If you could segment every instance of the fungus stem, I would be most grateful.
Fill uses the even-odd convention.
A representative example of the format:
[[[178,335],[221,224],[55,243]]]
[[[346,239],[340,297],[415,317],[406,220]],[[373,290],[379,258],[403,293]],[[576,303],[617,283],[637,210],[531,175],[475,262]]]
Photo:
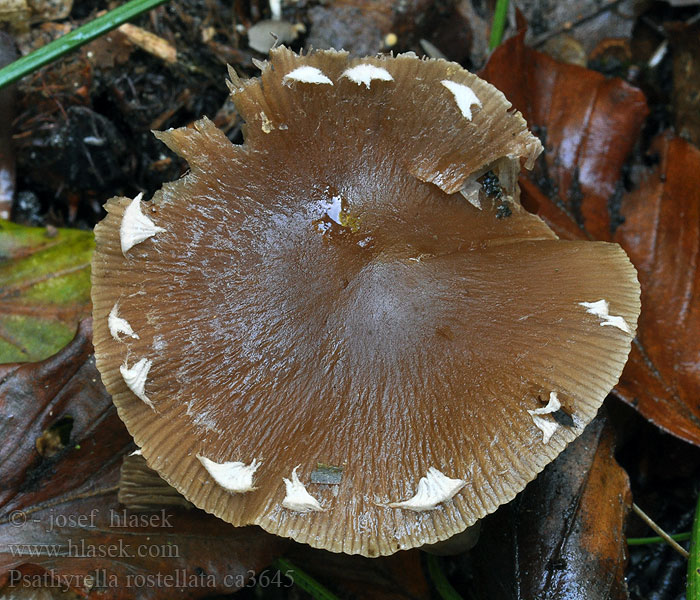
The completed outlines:
[[[509,0],[497,0],[497,2],[494,13],[489,43],[489,50],[492,51],[501,43],[503,37],[508,10]]]
[[[700,497],[697,504],[692,528],[688,564],[686,592],[686,596],[687,600],[700,600]]]
[[[462,597],[454,588],[450,583],[441,567],[440,561],[437,556],[430,554],[426,554],[426,558],[429,574],[437,592],[442,600],[463,600]]]
[[[308,574],[299,568],[286,558],[278,558],[273,562],[273,566],[277,569],[286,577],[292,580],[293,584],[297,586],[312,596],[316,600],[339,600],[339,598]]]
[[[688,552],[682,547],[666,532],[657,524],[637,505],[633,502],[632,508],[635,513],[669,545],[686,559],[689,557]],[[694,530],[695,532],[695,525]]]
[[[10,84],[46,65],[132,19],[168,1],[169,0],[131,0],[125,4],[102,15],[61,37],[0,69],[0,88]]]

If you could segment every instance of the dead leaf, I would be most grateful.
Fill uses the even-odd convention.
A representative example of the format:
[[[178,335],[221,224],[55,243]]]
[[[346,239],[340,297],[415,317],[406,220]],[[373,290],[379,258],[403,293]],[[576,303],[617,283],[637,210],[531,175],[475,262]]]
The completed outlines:
[[[483,74],[503,91],[543,139],[546,150],[532,174],[521,177],[522,203],[543,218],[562,239],[596,239],[620,242],[639,271],[642,294],[642,309],[636,341],[616,392],[650,420],[679,437],[700,446],[700,341],[700,317],[697,306],[700,216],[700,163],[697,150],[680,141],[667,142],[662,166],[633,193],[627,196],[622,181],[622,168],[638,138],[648,108],[641,92],[618,79],[607,79],[597,73],[582,68],[558,63],[524,46],[521,33],[496,51]]]
[[[66,229],[31,228],[0,220],[0,363],[41,360],[53,354],[68,343],[75,334],[79,320],[90,315],[90,264],[94,243],[92,232]]]
[[[0,384],[0,483],[0,588],[12,594],[14,589],[48,587],[68,588],[84,597],[96,589],[108,594],[110,599],[194,598],[233,591],[243,586],[257,570],[269,564],[287,542],[254,527],[235,528],[202,511],[165,509],[159,512],[143,513],[126,511],[117,503],[117,484],[123,455],[135,447],[119,418],[93,363],[90,321],[84,321],[75,339],[60,353],[40,363],[6,366]],[[41,457],[35,446],[36,439],[56,421],[69,416],[74,420],[69,443],[52,457]]]
[[[627,475],[614,460],[614,435],[604,416],[598,416],[585,431],[512,502],[484,520],[480,541],[472,553],[476,575],[475,585],[482,597],[491,600],[533,599],[544,600],[621,600],[628,599],[624,575],[627,559],[624,537],[624,521],[632,499]]]
[[[497,49],[481,75],[501,90],[517,109],[521,111],[532,129],[542,140],[545,150],[532,174],[521,178],[524,205],[535,210],[561,238],[609,240],[615,227],[619,222],[618,207],[621,191],[621,169],[637,140],[648,110],[643,93],[618,78],[609,79],[598,73],[578,66],[559,63],[548,56],[525,47],[522,32]]]
[[[622,203],[622,211],[625,221],[617,230],[615,238],[626,250],[637,269],[642,289],[642,306],[637,339],[616,391],[620,397],[637,408],[641,414],[665,430],[689,442],[700,445],[700,265],[700,150],[678,138],[660,136],[653,143],[650,151],[658,154],[661,163],[653,170],[648,171],[637,189],[625,197]]]

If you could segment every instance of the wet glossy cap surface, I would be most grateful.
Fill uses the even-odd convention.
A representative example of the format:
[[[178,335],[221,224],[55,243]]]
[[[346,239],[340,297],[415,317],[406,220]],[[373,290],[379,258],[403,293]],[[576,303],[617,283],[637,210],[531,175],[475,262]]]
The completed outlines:
[[[96,229],[97,248],[93,264],[94,337],[98,367],[122,417],[150,465],[196,505],[236,525],[255,523],[274,533],[329,550],[375,556],[446,539],[510,500],[583,429],[618,379],[629,352],[639,310],[639,289],[634,268],[617,244],[559,241],[541,220],[520,208],[516,183],[520,158],[531,164],[542,148],[498,90],[454,64],[411,57],[355,59],[334,51],[300,57],[282,48],[273,51],[260,79],[233,83],[233,99],[246,122],[244,146],[235,146],[205,118],[192,127],[157,134],[166,144],[189,161],[191,172],[158,192],[151,203],[120,197],[107,203],[108,216]]]

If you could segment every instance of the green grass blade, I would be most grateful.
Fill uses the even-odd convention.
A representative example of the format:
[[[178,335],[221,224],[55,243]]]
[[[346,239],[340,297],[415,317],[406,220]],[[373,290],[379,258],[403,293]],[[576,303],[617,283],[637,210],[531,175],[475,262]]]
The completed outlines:
[[[438,557],[431,554],[425,554],[430,577],[439,595],[442,600],[463,600],[461,596],[450,583],[443,571]]]
[[[509,0],[497,0],[491,31],[489,43],[489,50],[492,51],[501,43],[504,33],[508,10]]]
[[[10,84],[46,65],[132,19],[168,1],[169,0],[131,0],[125,4],[91,21],[35,51],[0,69],[0,88]]]
[[[665,543],[665,541],[662,537],[658,536],[652,536],[654,537],[649,537],[627,538],[627,543],[629,546],[650,544]],[[669,536],[676,541],[688,541],[691,537],[691,532],[684,532],[686,533],[672,534]]]
[[[316,600],[338,600],[340,599],[312,577],[285,558],[278,558],[273,562],[273,566],[281,572],[285,577],[289,577],[295,585],[311,595]]]
[[[691,535],[688,563],[688,569],[686,593],[686,600],[700,600],[700,499],[699,497],[695,515]]]

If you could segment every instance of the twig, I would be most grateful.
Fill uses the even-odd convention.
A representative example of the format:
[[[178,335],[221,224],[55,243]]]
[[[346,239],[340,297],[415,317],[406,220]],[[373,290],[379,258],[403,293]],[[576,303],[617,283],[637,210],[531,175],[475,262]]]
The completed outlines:
[[[633,503],[632,508],[635,513],[670,546],[685,558],[688,559],[689,553],[681,546],[666,532],[657,524],[635,503]]]
[[[153,33],[131,24],[125,23],[118,28],[118,31],[125,35],[130,42],[145,51],[169,64],[174,64],[177,60],[177,52],[175,47],[166,40]]]
[[[573,30],[580,25],[598,16],[603,13],[611,10],[615,8],[620,4],[622,0],[614,0],[608,4],[596,9],[590,13],[577,18],[574,22],[569,22],[565,23],[561,26],[551,30],[535,38],[532,42],[532,47],[538,47],[545,43],[549,39],[567,31]]]

